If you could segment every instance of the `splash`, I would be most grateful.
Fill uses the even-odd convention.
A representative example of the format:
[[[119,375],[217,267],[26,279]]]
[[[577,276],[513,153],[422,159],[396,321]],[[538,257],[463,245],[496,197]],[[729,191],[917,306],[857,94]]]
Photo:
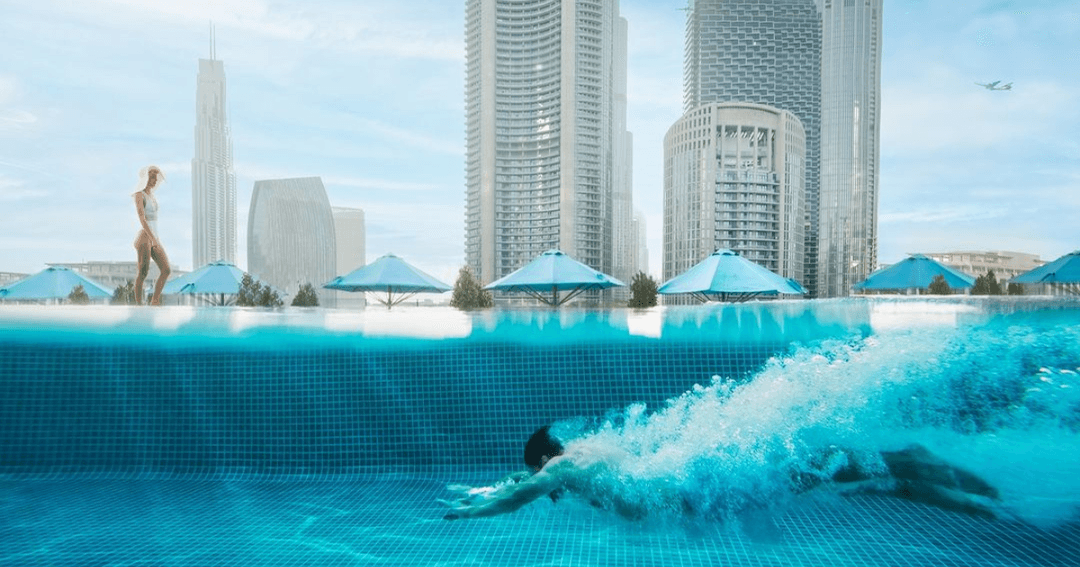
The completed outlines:
[[[838,467],[853,466],[868,474],[885,469],[879,452],[894,451],[916,442],[947,462],[982,477],[998,488],[1008,515],[1045,526],[1076,520],[1080,505],[1080,379],[1080,325],[1049,324],[1028,318],[999,318],[981,326],[894,332],[800,347],[771,360],[752,378],[741,382],[719,375],[655,409],[638,403],[613,413],[596,423],[572,422],[557,424],[555,431],[572,449],[617,455],[600,485],[614,500],[635,502],[650,512],[735,520],[748,511],[782,508],[799,496],[798,479],[832,474]],[[830,447],[844,447],[845,456],[830,462]]]

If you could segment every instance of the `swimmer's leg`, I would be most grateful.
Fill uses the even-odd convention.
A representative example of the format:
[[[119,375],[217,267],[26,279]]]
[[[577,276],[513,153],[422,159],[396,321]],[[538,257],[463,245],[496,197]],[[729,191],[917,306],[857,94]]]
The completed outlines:
[[[981,496],[995,500],[999,499],[999,493],[997,489],[973,473],[949,464],[920,445],[912,445],[902,450],[893,452],[881,452],[882,457],[892,476],[900,481],[929,484],[947,489]]]
[[[997,489],[973,473],[951,465],[919,445],[912,445],[900,451],[882,453],[882,458],[896,482],[891,494],[897,497],[946,509],[983,517],[997,517],[995,510],[1000,497]]]

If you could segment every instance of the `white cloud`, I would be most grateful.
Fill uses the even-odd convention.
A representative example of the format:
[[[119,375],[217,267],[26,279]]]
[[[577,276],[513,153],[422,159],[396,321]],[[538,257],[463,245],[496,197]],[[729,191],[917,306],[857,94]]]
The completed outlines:
[[[19,83],[16,77],[12,75],[0,75],[0,106],[5,106],[13,102],[19,90]]]
[[[879,223],[883,225],[901,223],[927,223],[931,224],[982,221],[1008,217],[1016,212],[1004,207],[997,207],[974,204],[961,204],[943,203],[938,206],[929,207],[913,210],[884,212],[879,217]]]
[[[394,14],[374,3],[323,4],[316,9],[306,7],[302,4],[287,7],[278,3],[270,3],[258,0],[109,0],[114,4],[136,11],[147,12],[172,22],[181,21],[189,25],[209,26],[210,21],[223,33],[230,29],[251,33],[264,39],[305,44],[305,49],[316,48],[355,52],[389,57],[461,61],[464,56],[464,46],[458,26],[434,31],[431,26],[419,26],[405,17],[408,10],[400,14]],[[414,19],[417,14],[407,14]],[[411,3],[401,6],[407,9]]]
[[[34,123],[38,120],[37,116],[25,110],[17,109],[0,109],[0,128],[25,125]]]
[[[399,192],[424,192],[445,189],[437,184],[404,181],[338,176],[327,176],[322,178],[325,185],[341,186],[398,193]]]

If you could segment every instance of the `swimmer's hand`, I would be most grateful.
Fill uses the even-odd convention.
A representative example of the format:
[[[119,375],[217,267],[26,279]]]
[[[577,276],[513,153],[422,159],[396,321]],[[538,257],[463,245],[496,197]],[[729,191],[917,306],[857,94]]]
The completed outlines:
[[[457,493],[457,497],[451,500],[437,499],[438,502],[453,509],[444,516],[444,520],[454,520],[469,516],[470,511],[485,503],[496,495],[499,490],[509,485],[514,485],[530,476],[526,471],[512,473],[491,485],[475,487],[463,484],[450,484],[446,487],[448,491]]]
[[[447,486],[448,490],[458,493],[459,497],[450,500],[436,499],[440,503],[449,507],[450,511],[442,519],[451,520],[497,515],[515,510],[526,503],[536,498],[544,490],[548,483],[543,481],[549,476],[545,474],[531,475],[526,471],[509,475],[491,486],[477,487],[456,484]]]

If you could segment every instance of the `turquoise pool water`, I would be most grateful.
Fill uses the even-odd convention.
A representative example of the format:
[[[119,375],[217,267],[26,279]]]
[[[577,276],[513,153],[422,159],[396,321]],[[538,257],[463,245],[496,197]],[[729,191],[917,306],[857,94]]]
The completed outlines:
[[[798,302],[647,311],[463,313],[433,309],[364,313],[110,308],[0,308],[0,411],[0,565],[294,565],[1078,565],[1080,547],[1080,302],[1024,298],[1020,300],[861,300]],[[626,455],[606,482],[652,511],[646,521],[630,522],[572,499],[538,501],[511,515],[452,523],[442,520],[448,483],[487,484],[520,467],[520,447],[533,428],[550,422],[569,445],[618,449]],[[982,477],[1002,492],[992,519],[874,494],[842,496],[829,489],[796,495],[777,473],[778,463],[797,468],[809,461],[816,448],[834,445],[879,452],[915,443]],[[674,486],[708,514],[686,516],[650,498],[659,486]]]

